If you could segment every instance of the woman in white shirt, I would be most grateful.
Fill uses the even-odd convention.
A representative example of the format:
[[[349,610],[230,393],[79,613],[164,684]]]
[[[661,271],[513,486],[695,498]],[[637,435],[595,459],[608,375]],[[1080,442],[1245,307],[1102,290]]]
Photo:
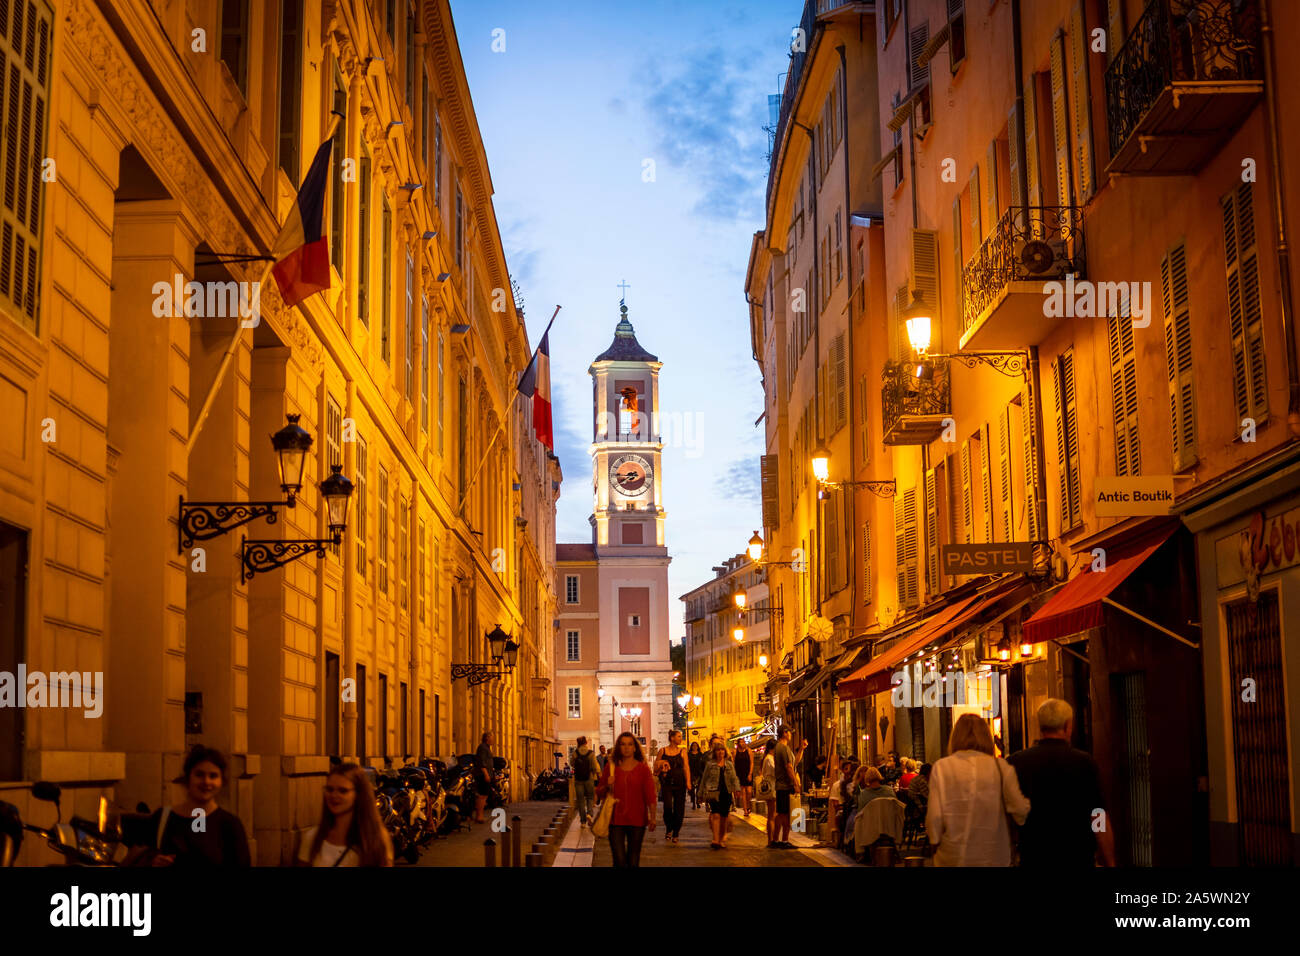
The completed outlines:
[[[393,854],[391,842],[379,816],[373,789],[361,768],[354,763],[345,763],[332,769],[326,780],[320,825],[307,830],[302,839],[297,858],[298,866],[330,867],[393,866]]]
[[[974,714],[962,714],[952,729],[949,744],[949,755],[935,762],[931,773],[926,828],[929,842],[937,847],[933,862],[935,866],[1010,866],[1011,846],[1007,815],[1022,825],[1029,813],[1030,803],[1020,790],[1015,769],[995,755],[992,736],[985,721]]]

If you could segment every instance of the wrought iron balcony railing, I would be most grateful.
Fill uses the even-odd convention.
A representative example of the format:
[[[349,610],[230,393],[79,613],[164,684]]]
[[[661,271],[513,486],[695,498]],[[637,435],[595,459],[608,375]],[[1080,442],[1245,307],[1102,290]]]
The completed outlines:
[[[1075,206],[1014,206],[1008,208],[976,253],[963,268],[962,327],[963,333],[972,327],[983,313],[1011,283],[1019,281],[1036,282],[1062,278],[1069,273],[1083,279],[1085,265],[1082,208]]]
[[[1106,71],[1107,122],[1111,155],[1116,157],[1164,91],[1174,84],[1213,84],[1261,80],[1260,24],[1257,0],[1152,0]]]
[[[905,444],[926,444],[938,437],[943,427],[943,419],[951,414],[951,397],[948,360],[936,360],[930,364],[934,374],[928,380],[916,377],[916,364],[886,361],[882,373],[883,442],[890,445]]]

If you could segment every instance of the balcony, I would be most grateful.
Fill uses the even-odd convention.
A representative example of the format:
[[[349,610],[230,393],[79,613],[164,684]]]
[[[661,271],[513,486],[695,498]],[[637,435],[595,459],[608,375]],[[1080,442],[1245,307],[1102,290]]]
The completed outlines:
[[[1201,169],[1226,141],[1226,135],[1242,123],[1263,91],[1258,0],[1152,0],[1104,75],[1111,160],[1107,172],[1164,175],[1188,174]]]
[[[1017,349],[1039,344],[1059,319],[1045,314],[1044,283],[1073,275],[1077,280],[1085,277],[1085,257],[1082,208],[1075,206],[1010,206],[963,270],[961,349]]]
[[[943,431],[945,420],[951,416],[951,399],[948,361],[941,360],[934,362],[934,376],[926,382],[914,376],[915,365],[889,361],[885,363],[882,374],[883,443],[889,445],[924,445],[936,440]]]

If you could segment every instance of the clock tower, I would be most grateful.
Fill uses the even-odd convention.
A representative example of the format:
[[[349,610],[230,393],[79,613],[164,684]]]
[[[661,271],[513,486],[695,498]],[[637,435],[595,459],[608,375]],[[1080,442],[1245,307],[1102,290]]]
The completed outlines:
[[[558,731],[571,742],[581,735],[610,747],[620,732],[631,731],[646,747],[667,745],[672,719],[672,676],[669,648],[668,554],[666,545],[661,462],[659,375],[662,363],[639,344],[623,301],[613,341],[589,366],[593,387],[592,442],[593,486],[592,538],[590,544],[557,545],[557,590],[561,597],[556,693],[561,720]]]

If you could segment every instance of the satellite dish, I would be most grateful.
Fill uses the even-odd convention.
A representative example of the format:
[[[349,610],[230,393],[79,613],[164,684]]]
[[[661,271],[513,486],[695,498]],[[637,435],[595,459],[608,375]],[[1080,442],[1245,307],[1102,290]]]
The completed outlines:
[[[1019,258],[1026,271],[1032,275],[1042,274],[1050,269],[1055,257],[1053,249],[1048,243],[1041,240],[1030,240],[1025,243],[1021,249]]]
[[[822,641],[830,639],[834,631],[834,625],[830,620],[820,616],[815,615],[808,620],[807,631],[809,637],[815,640]]]

